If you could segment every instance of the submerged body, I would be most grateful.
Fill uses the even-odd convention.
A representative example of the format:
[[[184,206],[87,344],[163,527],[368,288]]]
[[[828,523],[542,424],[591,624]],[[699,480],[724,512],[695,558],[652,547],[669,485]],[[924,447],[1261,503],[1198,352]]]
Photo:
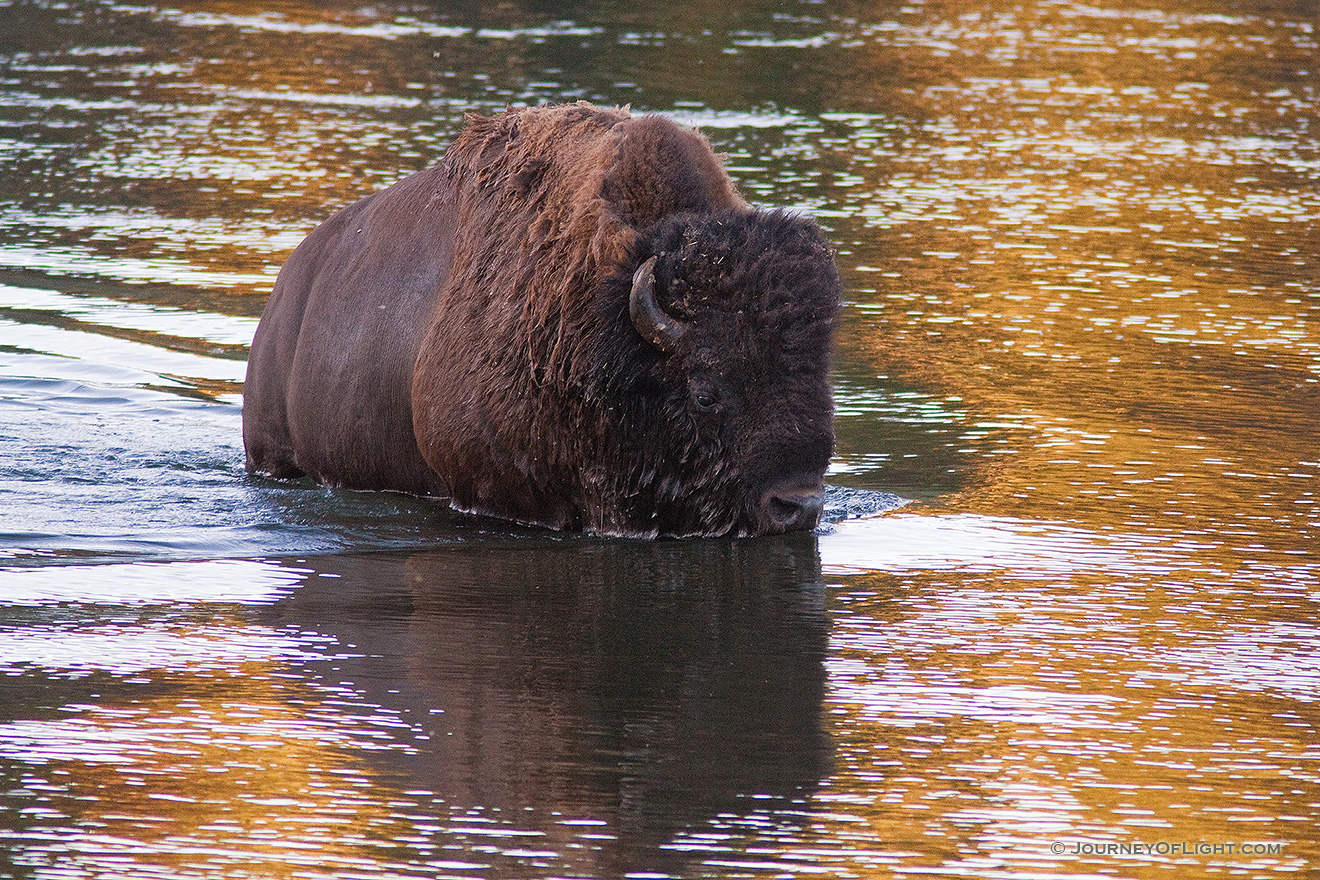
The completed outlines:
[[[756,534],[814,527],[820,513],[824,474],[833,446],[828,354],[841,290],[832,256],[814,223],[746,206],[702,136],[665,119],[578,104],[520,110],[471,121],[440,163],[338,212],[309,235],[283,267],[254,339],[245,388],[244,437],[250,471],[281,477],[311,476],[327,484],[449,497],[456,508],[557,528],[632,535]]]

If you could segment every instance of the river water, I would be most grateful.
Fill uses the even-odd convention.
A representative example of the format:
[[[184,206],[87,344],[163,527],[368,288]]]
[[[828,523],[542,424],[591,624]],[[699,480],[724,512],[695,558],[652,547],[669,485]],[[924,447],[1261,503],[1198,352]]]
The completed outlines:
[[[1320,872],[1320,39],[1314,2],[967,0],[481,4],[19,0],[0,9],[0,877],[722,878],[747,877],[1295,877]],[[833,519],[813,535],[746,541],[629,542],[556,535],[458,516],[426,500],[247,479],[239,436],[242,375],[251,333],[282,259],[329,212],[436,160],[469,113],[574,98],[669,114],[706,132],[750,200],[811,213],[836,245],[848,292],[835,380],[839,445],[831,472]]]

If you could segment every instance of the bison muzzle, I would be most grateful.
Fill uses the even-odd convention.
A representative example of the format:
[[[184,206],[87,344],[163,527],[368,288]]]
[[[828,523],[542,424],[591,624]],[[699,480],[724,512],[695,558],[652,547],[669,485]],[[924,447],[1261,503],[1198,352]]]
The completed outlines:
[[[841,288],[831,251],[814,222],[747,205],[702,136],[667,119],[577,103],[472,118],[440,162],[334,214],[303,241],[283,267],[254,337],[246,381],[243,431],[249,471],[281,478],[311,477],[330,485],[448,497],[455,508],[555,528],[634,536],[752,535],[813,528],[821,515],[824,475],[834,444],[829,359]]]

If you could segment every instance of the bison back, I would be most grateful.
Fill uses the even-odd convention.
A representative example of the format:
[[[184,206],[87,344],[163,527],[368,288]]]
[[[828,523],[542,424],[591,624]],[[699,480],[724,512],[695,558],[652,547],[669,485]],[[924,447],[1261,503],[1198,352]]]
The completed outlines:
[[[447,487],[421,457],[413,433],[410,393],[414,361],[451,266],[454,240],[451,187],[438,166],[419,173],[338,212],[309,235],[282,268],[253,340],[244,390],[244,435],[248,471],[286,478],[309,475],[323,483],[353,488],[390,489],[425,495],[445,495]]]

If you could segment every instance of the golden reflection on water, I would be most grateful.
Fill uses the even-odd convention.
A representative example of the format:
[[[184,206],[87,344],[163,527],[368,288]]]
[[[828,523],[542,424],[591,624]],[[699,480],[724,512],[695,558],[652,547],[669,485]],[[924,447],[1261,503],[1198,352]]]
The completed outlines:
[[[1312,625],[1242,614],[1243,593],[1251,589],[1169,568],[1166,582],[1150,583],[1148,569],[1123,579],[1102,574],[1042,577],[1037,583],[991,575],[915,574],[853,578],[836,599],[832,681],[842,713],[837,729],[841,762],[860,771],[836,792],[853,794],[854,810],[876,837],[929,853],[926,834],[948,841],[941,860],[952,875],[1048,866],[1101,869],[1119,866],[1126,876],[1162,876],[1171,863],[1193,870],[1227,862],[1264,868],[1255,857],[1137,858],[1060,858],[1048,849],[1051,843],[1198,841],[1279,843],[1277,865],[1296,867],[1314,857],[1315,695],[1320,675],[1313,653],[1293,650],[1313,637]],[[1252,603],[1308,603],[1308,589],[1279,584]]]
[[[1320,672],[1314,649],[1320,419],[1319,148],[1313,136],[1315,25],[1178,5],[1163,12],[1055,3],[997,11],[976,3],[927,5],[927,19],[879,36],[871,50],[897,79],[874,85],[886,112],[917,121],[888,133],[873,126],[882,114],[840,116],[825,136],[831,145],[863,144],[853,155],[833,154],[849,193],[838,207],[850,287],[857,299],[844,347],[876,370],[951,396],[968,415],[960,452],[980,462],[973,486],[874,529],[874,542],[913,540],[903,525],[970,513],[1019,517],[1059,536],[1082,528],[1079,547],[1032,539],[1061,562],[1036,566],[1001,545],[1016,527],[995,526],[983,535],[944,533],[943,566],[884,550],[896,573],[848,576],[835,595],[831,672],[840,763],[854,769],[821,793],[852,817],[852,839],[888,845],[840,859],[855,871],[885,871],[914,851],[941,877],[1093,872],[1141,877],[1240,871],[1256,877],[1315,864],[1316,727]],[[1234,843],[1210,854],[1071,855],[1074,843]],[[1137,548],[1126,563],[1103,558],[1106,541]],[[1273,841],[1270,855],[1243,854],[1247,841]],[[837,827],[814,843],[837,848]]]
[[[33,834],[26,842],[66,870],[188,871],[201,863],[213,871],[257,869],[270,876],[296,876],[310,868],[334,872],[352,868],[381,855],[371,854],[373,846],[391,851],[406,833],[403,821],[391,821],[391,811],[369,777],[351,769],[343,750],[358,744],[338,730],[333,716],[317,725],[314,712],[289,693],[271,693],[265,702],[255,695],[265,681],[259,670],[234,670],[251,681],[239,694],[227,686],[176,701],[155,699],[101,707],[76,721],[33,724],[32,737],[74,748],[75,754],[46,758],[39,746],[28,759],[43,760],[45,781],[22,779],[23,788],[54,793],[59,807],[85,800],[88,806],[73,810],[74,833]]]
[[[406,824],[351,756],[364,750],[396,748],[387,732],[399,719],[355,701],[350,690],[313,686],[288,670],[291,662],[316,658],[328,640],[304,634],[276,632],[231,616],[175,613],[176,621],[163,623],[147,615],[118,623],[6,632],[2,651],[11,681],[26,666],[48,669],[53,710],[0,724],[6,761],[4,800],[31,799],[16,823],[7,823],[7,845],[28,870],[38,866],[79,875],[106,871],[162,873],[256,869],[269,876],[297,876],[311,869],[336,873],[395,855]],[[140,575],[138,590],[152,583]]]
[[[1314,547],[1317,458],[1313,444],[1320,431],[1320,294],[1316,286],[1319,147],[1308,134],[1315,36],[1308,24],[1202,13],[1179,5],[1164,13],[1051,4],[1004,13],[962,3],[870,51],[903,58],[912,71],[895,103],[923,124],[908,148],[851,160],[859,180],[845,208],[862,221],[849,275],[861,305],[847,344],[880,367],[956,393],[982,423],[965,439],[987,461],[982,487],[956,501],[976,509],[1084,521],[1093,527],[1163,530],[1230,544],[1263,529],[1277,553]],[[934,61],[950,53],[957,56],[956,68]]]

